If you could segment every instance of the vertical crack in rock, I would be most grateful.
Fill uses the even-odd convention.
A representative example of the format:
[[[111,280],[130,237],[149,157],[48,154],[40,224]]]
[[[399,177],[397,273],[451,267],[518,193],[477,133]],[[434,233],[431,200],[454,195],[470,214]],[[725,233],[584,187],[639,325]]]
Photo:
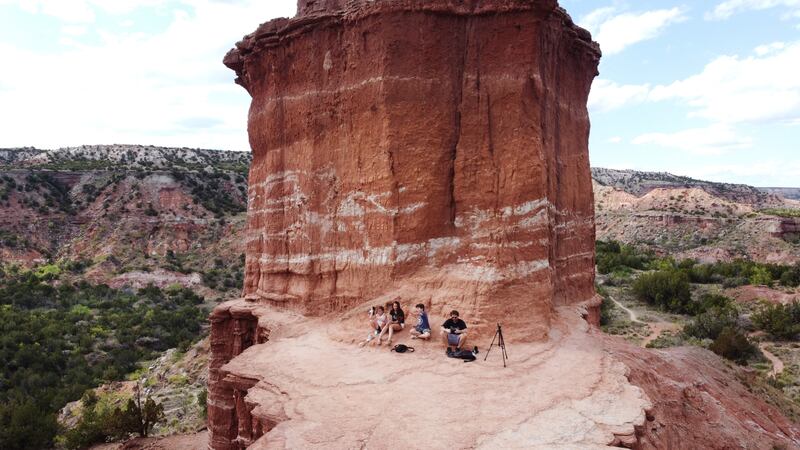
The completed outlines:
[[[459,50],[460,59],[454,67],[455,71],[453,86],[454,90],[453,97],[456,103],[453,112],[453,133],[452,142],[450,145],[450,164],[447,183],[448,188],[450,215],[450,219],[449,223],[450,227],[455,227],[455,223],[457,211],[456,190],[456,168],[458,152],[458,148],[461,137],[461,127],[462,111],[464,99],[463,97],[464,85],[467,81],[465,75],[467,60],[467,55],[469,48],[469,37],[471,26],[471,19],[468,17],[460,20],[460,30],[458,34]]]

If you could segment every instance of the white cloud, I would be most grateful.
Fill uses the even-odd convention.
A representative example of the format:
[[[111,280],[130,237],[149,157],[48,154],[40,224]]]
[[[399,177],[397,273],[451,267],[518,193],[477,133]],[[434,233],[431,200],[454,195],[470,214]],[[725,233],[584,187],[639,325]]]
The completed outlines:
[[[776,51],[783,50],[787,45],[783,42],[774,42],[774,43],[757,46],[754,50],[757,56],[763,56],[767,55]]]
[[[613,144],[617,144],[621,143],[623,139],[619,136],[613,136],[607,140],[607,142]]]
[[[716,123],[748,123],[771,122],[794,123],[800,119],[800,64],[800,42],[790,43],[774,43],[758,47],[753,56],[721,56],[708,63],[699,74],[665,85],[621,85],[609,80],[597,79],[590,95],[589,106],[594,111],[607,111],[644,102],[679,101],[689,108],[688,117],[704,118]]]
[[[604,7],[590,13],[579,20],[579,24],[592,32],[594,39],[599,42],[602,50],[605,55],[615,54],[636,43],[655,38],[669,25],[686,20],[686,16],[681,8],[662,9],[647,11],[639,13],[623,13],[615,15],[616,9],[612,7]]]
[[[621,85],[615,82],[604,79],[598,79],[593,82],[589,98],[588,104],[589,110],[602,112],[617,109],[630,104],[639,103],[646,100],[652,88],[648,85]]]
[[[61,27],[62,34],[70,36],[80,36],[86,34],[87,30],[86,26],[74,25],[70,25]]]
[[[40,13],[52,16],[67,22],[82,23],[87,23],[95,21],[95,14],[93,10],[87,2],[83,0],[21,0],[17,2],[24,10],[36,14]]]
[[[167,4],[167,0],[0,0],[0,5],[16,5],[27,12],[51,16],[68,23],[93,23],[96,19],[96,10],[115,15],[125,14],[139,8],[150,7]],[[189,4],[188,0],[180,0]]]
[[[722,56],[712,61],[697,75],[663,86],[655,86],[648,96],[649,101],[673,100],[684,101],[692,110],[690,116],[706,118],[713,121],[727,123],[789,121],[800,118],[800,79],[797,75],[800,71],[800,41],[785,46],[781,50],[776,49],[761,56],[751,56],[743,58],[736,56]]]
[[[752,140],[748,137],[740,136],[729,125],[715,124],[707,127],[689,129],[671,133],[650,133],[641,135],[633,139],[632,143],[636,145],[654,145],[662,147],[678,149],[696,154],[707,155],[719,155],[731,150],[746,148],[752,146]]]
[[[768,160],[745,163],[733,164],[695,164],[683,166],[679,169],[681,174],[698,179],[714,181],[729,182],[733,179],[753,185],[765,187],[800,187],[797,182],[800,177],[800,163],[775,160]]]
[[[775,7],[782,6],[792,8],[800,8],[800,0],[728,0],[717,4],[713,11],[706,13],[705,18],[708,20],[724,20],[729,18],[736,13],[755,10],[763,10]],[[786,19],[797,15],[800,11],[793,11],[783,17]]]
[[[292,0],[263,2],[259,0],[224,1],[212,0],[189,0],[170,8],[174,19],[164,31],[154,35],[146,35],[123,28],[104,29],[101,22],[90,27],[102,37],[102,43],[95,45],[73,42],[67,50],[59,53],[24,50],[17,45],[0,42],[0,60],[15,62],[0,72],[0,86],[14,87],[0,91],[0,121],[3,125],[0,146],[17,146],[32,145],[49,148],[71,145],[106,143],[134,143],[248,150],[246,127],[249,98],[244,90],[233,83],[234,74],[222,65],[222,57],[235,42],[270,18],[293,15],[297,3]],[[132,11],[133,2],[120,2],[113,6],[119,12]],[[73,18],[65,18],[63,27],[74,22]],[[98,5],[103,2],[91,0],[84,3]],[[39,8],[46,2],[34,2]]]

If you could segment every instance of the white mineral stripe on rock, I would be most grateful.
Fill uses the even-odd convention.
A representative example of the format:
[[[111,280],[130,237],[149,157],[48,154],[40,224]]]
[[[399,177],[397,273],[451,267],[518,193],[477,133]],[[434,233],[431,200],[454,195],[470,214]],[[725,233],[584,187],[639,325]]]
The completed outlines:
[[[530,217],[526,217],[520,220],[518,224],[520,227],[528,229],[537,227],[542,225],[546,223],[548,218],[546,209],[543,209],[535,215]]]
[[[420,258],[425,248],[426,243],[418,243],[414,244],[401,244],[396,247],[396,251],[395,262],[408,262]]]
[[[248,185],[248,190],[252,190],[258,188],[262,188],[277,182],[290,181],[297,183],[299,183],[299,174],[306,174],[306,172],[300,171],[286,171],[280,172],[273,173],[269,175],[262,181]]]
[[[405,77],[393,76],[380,76],[366,79],[354,84],[343,86],[337,89],[329,90],[319,90],[307,91],[299,94],[270,97],[266,98],[265,104],[273,103],[279,101],[292,101],[304,99],[312,96],[329,95],[360,89],[369,85],[386,81],[397,82],[401,82],[428,83],[438,85],[442,84],[443,80],[436,78]]]
[[[409,214],[422,208],[427,204],[423,202],[416,202],[401,208],[391,207],[387,207],[381,203],[382,200],[391,196],[393,192],[388,192],[368,194],[361,191],[354,191],[347,194],[337,208],[337,215],[344,217],[363,217],[369,214],[379,213],[385,215],[394,216],[400,214]]]
[[[332,261],[338,264],[343,263],[361,265],[387,265],[393,262],[403,262],[422,257],[422,252],[427,244],[417,244],[413,245],[405,244],[399,245],[395,243],[391,246],[373,247],[363,249],[340,249],[319,253],[300,255],[276,255],[262,254],[258,261],[263,264],[302,265],[314,262],[325,262]]]
[[[509,270],[516,275],[516,278],[523,278],[534,273],[551,268],[550,266],[549,260],[545,259],[530,261],[522,261],[505,269]]]
[[[525,217],[542,208],[547,208],[554,209],[554,207],[546,198],[542,198],[515,205],[506,206],[498,210],[492,209],[483,209],[475,208],[463,214],[457,216],[454,223],[459,229],[467,226],[474,232],[484,227],[484,223],[491,220],[499,220],[507,223],[507,220],[513,217]],[[542,213],[546,216],[545,210],[537,212],[537,216]]]
[[[549,269],[550,265],[547,259],[531,261],[524,261],[504,267],[500,267],[489,264],[482,264],[462,263],[449,265],[444,267],[447,273],[459,279],[467,281],[494,282],[514,280],[524,278],[537,272]]]
[[[461,244],[461,240],[456,237],[444,237],[442,238],[437,238],[431,239],[427,241],[427,256],[432,257],[436,256],[441,250],[448,249],[454,249]]]
[[[481,243],[474,242],[470,244],[470,247],[478,250],[499,249],[513,248],[516,249],[524,248],[532,246],[537,243],[531,241],[512,241],[508,242],[479,242]]]
[[[562,223],[555,225],[554,229],[559,230],[566,228],[571,228],[587,226],[594,226],[594,219],[590,217],[583,219],[577,219],[569,221],[566,221]]]
[[[520,205],[514,207],[514,214],[519,216],[528,214],[540,208],[547,206],[552,206],[546,198],[536,200],[527,202]]]
[[[563,256],[556,258],[556,260],[560,262],[572,259],[583,258],[590,258],[594,256],[594,251],[586,251],[588,252],[576,253],[575,253]]]

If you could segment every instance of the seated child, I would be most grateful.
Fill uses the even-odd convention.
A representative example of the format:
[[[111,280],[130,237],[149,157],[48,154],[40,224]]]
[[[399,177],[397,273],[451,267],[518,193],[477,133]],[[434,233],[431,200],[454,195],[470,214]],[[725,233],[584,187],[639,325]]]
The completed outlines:
[[[404,328],[405,314],[400,305],[399,301],[395,300],[389,307],[389,321],[379,334],[377,344],[381,346],[381,341],[384,334],[388,331],[388,336],[387,345],[391,345],[394,332],[398,332]]]
[[[431,335],[431,331],[427,313],[425,311],[425,305],[420,303],[416,305],[415,309],[417,316],[417,323],[414,328],[410,330],[411,338],[414,339],[420,338],[421,339],[428,339]]]
[[[358,345],[362,347],[371,341],[377,336],[379,335],[388,322],[388,318],[386,314],[383,306],[371,307],[369,311],[369,320],[370,332],[365,340]]]

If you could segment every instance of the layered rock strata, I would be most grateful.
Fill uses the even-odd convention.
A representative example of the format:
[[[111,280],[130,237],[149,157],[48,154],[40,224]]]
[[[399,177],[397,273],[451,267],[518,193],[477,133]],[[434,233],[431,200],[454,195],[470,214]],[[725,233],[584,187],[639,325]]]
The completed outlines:
[[[588,301],[594,297],[592,190],[587,147],[589,124],[586,101],[600,56],[597,45],[552,1],[495,0],[491,1],[300,1],[298,17],[268,22],[243,40],[224,59],[253,98],[247,123],[254,158],[250,175],[245,298],[316,316],[345,310],[399,290],[409,283],[422,288],[421,299],[401,299],[405,303],[422,299],[436,314],[457,306],[479,332],[491,331],[501,318],[509,331],[534,340],[545,336],[554,306]]]

